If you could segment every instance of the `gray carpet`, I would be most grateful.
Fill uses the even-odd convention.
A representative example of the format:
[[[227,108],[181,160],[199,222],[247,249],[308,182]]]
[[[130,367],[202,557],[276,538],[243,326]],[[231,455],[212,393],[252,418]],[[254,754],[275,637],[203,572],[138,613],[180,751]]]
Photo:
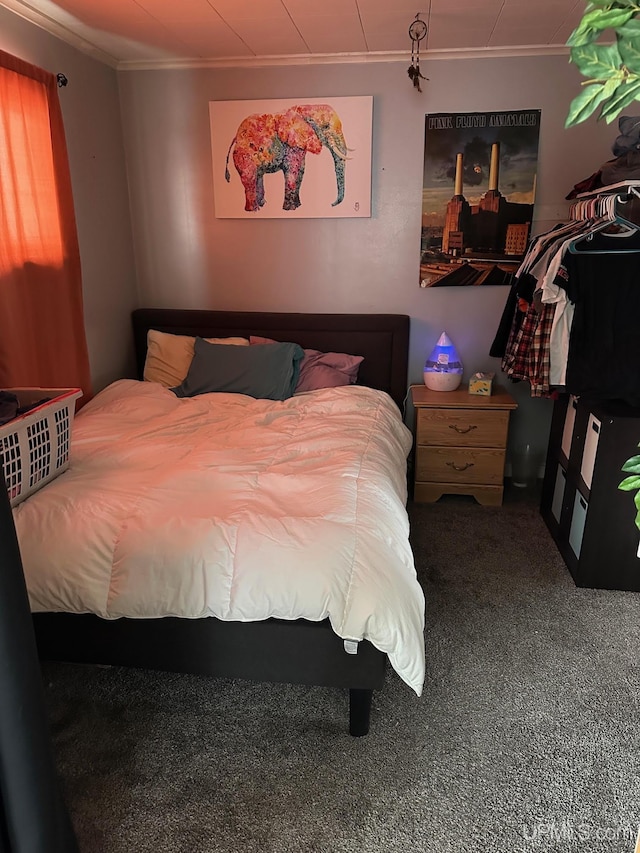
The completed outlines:
[[[374,699],[371,734],[362,740],[348,737],[346,691],[283,685],[262,685],[179,675],[49,664],[43,668],[56,757],[82,853],[362,853],[462,853],[534,853],[538,851],[633,851],[640,810],[638,727],[640,719],[640,594],[576,589],[532,501],[515,492],[502,508],[482,508],[469,498],[444,498],[436,505],[411,505],[412,541],[427,600],[427,684],[420,700],[389,670],[385,687]]]

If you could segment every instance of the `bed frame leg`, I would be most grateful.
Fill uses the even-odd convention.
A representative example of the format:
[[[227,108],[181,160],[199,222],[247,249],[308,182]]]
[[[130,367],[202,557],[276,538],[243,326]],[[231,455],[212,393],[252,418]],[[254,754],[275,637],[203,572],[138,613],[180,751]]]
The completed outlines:
[[[370,721],[370,713],[373,694],[373,690],[369,689],[350,689],[350,722],[349,731],[352,736],[359,737],[367,735],[369,731]]]

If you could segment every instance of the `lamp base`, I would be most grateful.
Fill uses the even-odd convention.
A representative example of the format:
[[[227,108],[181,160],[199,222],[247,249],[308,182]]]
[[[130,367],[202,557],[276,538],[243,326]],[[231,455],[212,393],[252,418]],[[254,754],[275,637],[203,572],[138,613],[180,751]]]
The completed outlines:
[[[463,376],[459,373],[448,372],[424,371],[424,385],[431,390],[438,391],[454,391],[460,386]]]

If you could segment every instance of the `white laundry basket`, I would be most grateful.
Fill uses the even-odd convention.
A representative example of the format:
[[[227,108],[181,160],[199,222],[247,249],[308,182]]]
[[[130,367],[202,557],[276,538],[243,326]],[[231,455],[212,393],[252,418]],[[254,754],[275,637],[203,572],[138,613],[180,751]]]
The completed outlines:
[[[26,413],[0,426],[0,458],[4,466],[4,475],[11,506],[14,506],[60,474],[68,467],[71,433],[75,411],[75,401],[83,395],[80,388],[7,388],[2,390],[15,394],[22,409],[41,400],[47,400]]]

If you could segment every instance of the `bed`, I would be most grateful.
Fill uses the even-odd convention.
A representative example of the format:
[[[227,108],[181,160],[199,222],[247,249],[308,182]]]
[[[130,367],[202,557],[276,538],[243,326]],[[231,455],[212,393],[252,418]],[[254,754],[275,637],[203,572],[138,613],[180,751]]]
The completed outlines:
[[[387,473],[386,447],[404,442],[404,462],[411,442],[400,416],[406,391],[409,317],[402,315],[294,314],[158,309],[139,309],[132,314],[139,380],[121,380],[100,393],[76,416],[70,470],[14,509],[40,659],[169,670],[221,677],[339,687],[349,690],[349,732],[355,736],[368,734],[372,692],[382,687],[388,662],[419,696],[424,678],[424,599],[413,569],[406,514],[406,467],[399,483],[397,465]],[[120,461],[144,455],[138,440],[147,431],[137,410],[144,405],[171,421],[198,407],[213,434],[222,422],[222,402],[234,408],[235,423],[267,422],[271,426],[282,416],[287,425],[277,442],[301,443],[291,424],[300,422],[303,436],[309,433],[308,412],[330,410],[331,421],[344,417],[348,435],[354,405],[370,433],[356,481],[361,511],[348,523],[354,543],[349,579],[317,585],[323,604],[304,604],[291,579],[307,571],[319,555],[327,564],[334,559],[329,547],[324,555],[324,528],[309,528],[312,547],[288,508],[284,525],[260,531],[260,524],[243,527],[247,569],[235,562],[242,542],[234,539],[232,580],[224,611],[216,615],[195,605],[185,613],[166,608],[157,617],[141,596],[132,604],[127,578],[159,576],[164,587],[176,586],[163,573],[178,539],[165,521],[153,531],[136,530],[135,547],[159,552],[144,565],[122,571],[127,559],[113,559],[108,596],[111,610],[87,602],[73,587],[74,572],[83,572],[82,541],[58,555],[46,536],[67,523],[59,508],[72,515],[90,504],[75,499],[76,482],[87,468],[83,447],[90,446],[93,459],[103,459],[109,454],[94,441],[118,411],[134,431],[124,442],[131,451],[117,450]],[[297,395],[279,404],[238,395],[206,394],[181,402],[173,393],[143,381],[149,330],[208,339],[254,336],[295,343],[306,349],[363,356],[356,385]],[[191,478],[175,513],[179,529],[191,494],[200,494],[202,474],[198,453],[211,451],[200,439],[183,454]],[[41,580],[57,562],[66,566],[74,558],[77,563],[63,580],[64,591],[44,599]],[[211,599],[211,577],[202,571],[203,557],[184,571],[189,592],[199,584]],[[257,477],[253,460],[239,475],[235,460],[229,469],[237,482],[272,481],[275,467]],[[207,535],[218,552],[229,539],[228,527],[208,520]],[[277,580],[287,592],[272,594],[264,576],[290,564],[290,575]],[[372,582],[359,572],[371,552],[380,563],[379,551],[385,556]],[[377,421],[389,421],[396,437],[377,434],[366,415],[371,404]],[[145,509],[137,516],[151,519],[158,501],[164,501],[165,481],[159,498],[144,490]],[[304,463],[295,457],[287,484],[305,484]],[[350,489],[349,471],[335,471],[335,483]],[[314,516],[313,524],[331,519],[331,506]],[[256,500],[253,492],[239,490],[240,503]],[[328,587],[339,589],[338,616]],[[382,530],[385,535],[367,532],[366,519]],[[190,427],[182,440],[193,441],[200,433]],[[370,465],[374,486],[359,472]],[[172,448],[168,442],[163,454],[171,465]],[[92,500],[108,504],[108,490]],[[272,613],[263,604],[264,597],[273,598]],[[216,477],[225,473],[216,456]],[[257,610],[246,611],[246,599],[251,599]],[[384,612],[372,599],[384,598]],[[328,451],[317,459],[335,459]],[[229,428],[225,435],[246,431]],[[258,552],[265,565],[255,565]],[[253,447],[265,440],[250,438]],[[342,528],[342,515],[334,526]]]

